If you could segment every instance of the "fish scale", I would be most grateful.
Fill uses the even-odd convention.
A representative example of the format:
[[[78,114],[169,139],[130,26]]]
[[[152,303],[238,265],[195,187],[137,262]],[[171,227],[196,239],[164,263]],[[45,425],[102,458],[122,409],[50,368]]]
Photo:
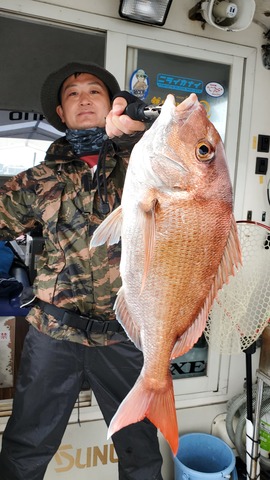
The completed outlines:
[[[177,453],[179,436],[170,368],[171,359],[184,354],[192,347],[203,333],[210,308],[218,291],[241,262],[241,251],[233,212],[232,191],[224,149],[221,139],[195,94],[191,95],[177,107],[173,95],[168,95],[158,118],[133,149],[127,171],[121,205],[107,217],[94,233],[90,247],[97,247],[105,242],[114,243],[121,238],[122,248],[120,271],[122,282],[115,304],[116,317],[136,346],[142,350],[144,355],[144,364],[137,382],[121,404],[111,421],[108,432],[108,437],[125,426],[139,421],[146,417],[160,430],[168,442],[174,454]]]

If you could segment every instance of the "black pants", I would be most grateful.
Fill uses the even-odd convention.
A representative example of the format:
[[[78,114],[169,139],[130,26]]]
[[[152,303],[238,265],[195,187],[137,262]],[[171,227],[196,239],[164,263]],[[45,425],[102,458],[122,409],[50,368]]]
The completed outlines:
[[[25,340],[13,406],[13,411],[3,435],[2,451],[0,457],[0,480],[42,480],[49,462],[59,447],[75,402],[83,384],[87,380],[95,395],[107,424],[109,423],[120,403],[134,384],[141,370],[143,361],[141,352],[128,340],[110,346],[89,348],[82,345],[67,341],[55,340],[31,327]],[[119,461],[119,480],[162,480],[161,473],[162,458],[159,449],[156,428],[147,420],[123,428],[113,436],[113,441]]]

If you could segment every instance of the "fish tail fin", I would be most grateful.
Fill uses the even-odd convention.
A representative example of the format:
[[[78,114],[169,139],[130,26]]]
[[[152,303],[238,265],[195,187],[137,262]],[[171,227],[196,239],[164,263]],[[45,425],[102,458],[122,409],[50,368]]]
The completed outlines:
[[[146,388],[144,384],[144,378],[140,376],[132,389],[123,401],[112,419],[109,426],[108,433],[108,438],[124,427],[142,420],[147,417],[160,431],[169,444],[174,455],[176,455],[178,448],[178,430],[172,381],[168,389],[152,390]]]

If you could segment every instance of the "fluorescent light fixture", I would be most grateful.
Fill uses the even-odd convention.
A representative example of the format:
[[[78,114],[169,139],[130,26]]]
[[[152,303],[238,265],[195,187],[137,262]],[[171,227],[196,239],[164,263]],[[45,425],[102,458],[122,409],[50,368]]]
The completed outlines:
[[[120,0],[119,15],[123,18],[136,22],[149,24],[162,26],[165,22],[172,2],[172,0]]]

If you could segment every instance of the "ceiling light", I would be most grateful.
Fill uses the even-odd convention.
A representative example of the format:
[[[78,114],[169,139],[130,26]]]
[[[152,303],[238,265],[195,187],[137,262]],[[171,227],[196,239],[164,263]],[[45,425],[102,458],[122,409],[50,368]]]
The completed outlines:
[[[162,26],[165,22],[172,2],[172,0],[120,0],[119,15],[124,18],[136,22]]]

